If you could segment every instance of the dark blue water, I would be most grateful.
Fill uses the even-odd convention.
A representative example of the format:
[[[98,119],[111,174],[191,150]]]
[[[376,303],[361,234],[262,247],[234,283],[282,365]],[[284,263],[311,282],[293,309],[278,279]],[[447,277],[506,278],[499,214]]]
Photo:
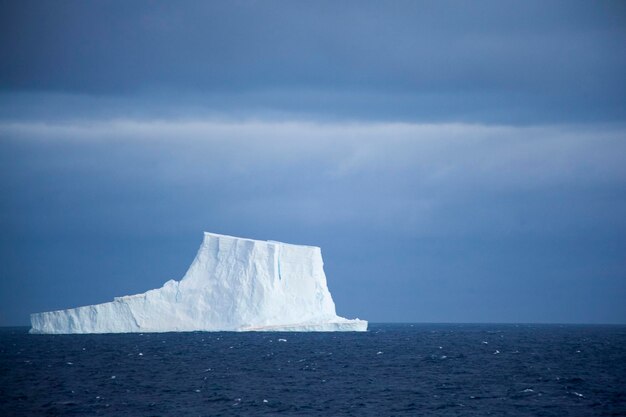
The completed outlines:
[[[358,416],[417,415],[454,416],[516,415],[561,416],[626,415],[626,326],[501,325],[394,325],[372,324],[368,333],[186,333],[99,335],[27,335],[27,328],[7,328],[0,330],[0,416],[72,415],[154,416],[267,415],[351,415]]]

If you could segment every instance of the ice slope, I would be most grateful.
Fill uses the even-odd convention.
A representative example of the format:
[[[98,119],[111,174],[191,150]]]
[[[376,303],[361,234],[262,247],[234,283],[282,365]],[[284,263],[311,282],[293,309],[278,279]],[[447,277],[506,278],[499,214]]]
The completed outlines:
[[[170,280],[160,288],[136,295],[117,297],[112,302],[64,310],[31,314],[31,333],[52,333],[56,334],[81,333],[164,332],[171,331],[366,331],[367,321],[357,319],[351,320],[337,316],[334,303],[328,289],[320,247],[294,245],[271,241],[260,241],[205,232],[203,242],[191,266],[180,281]]]

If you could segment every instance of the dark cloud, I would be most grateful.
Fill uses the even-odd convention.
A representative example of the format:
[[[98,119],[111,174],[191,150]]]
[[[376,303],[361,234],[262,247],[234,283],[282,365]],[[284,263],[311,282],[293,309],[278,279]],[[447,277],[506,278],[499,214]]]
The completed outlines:
[[[194,94],[199,105],[222,111],[225,102],[233,108],[262,109],[343,115],[350,118],[421,120],[460,120],[510,122],[581,120],[623,120],[626,113],[624,104],[626,63],[626,8],[619,2],[413,2],[312,2],[187,2],[181,5],[167,2],[101,2],[94,4],[75,1],[48,3],[28,2],[3,2],[0,43],[0,88],[6,92],[47,92],[96,95],[163,95],[178,106]]]

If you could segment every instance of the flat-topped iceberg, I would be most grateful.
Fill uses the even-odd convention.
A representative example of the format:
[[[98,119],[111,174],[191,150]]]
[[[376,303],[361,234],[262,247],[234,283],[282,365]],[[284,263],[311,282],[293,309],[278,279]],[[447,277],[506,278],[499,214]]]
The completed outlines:
[[[203,242],[191,266],[180,281],[170,280],[160,288],[140,294],[115,298],[112,302],[57,311],[31,314],[31,333],[49,333],[53,334],[191,331],[366,331],[367,321],[356,319],[351,320],[337,316],[334,302],[328,289],[320,247],[295,245],[272,241],[260,241],[205,232]]]

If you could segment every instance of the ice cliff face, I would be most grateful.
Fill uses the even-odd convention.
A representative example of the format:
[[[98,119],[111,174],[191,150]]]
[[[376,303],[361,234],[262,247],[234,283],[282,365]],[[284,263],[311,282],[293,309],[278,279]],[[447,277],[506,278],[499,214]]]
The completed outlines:
[[[31,314],[31,333],[110,333],[133,332],[199,331],[366,331],[368,322],[358,319],[350,320],[337,316],[334,303],[328,289],[319,247],[294,245],[270,241],[259,241],[209,233],[205,233],[204,239],[195,259],[184,277],[179,281],[169,280],[163,287],[140,294],[115,298],[113,302],[64,310]]]

